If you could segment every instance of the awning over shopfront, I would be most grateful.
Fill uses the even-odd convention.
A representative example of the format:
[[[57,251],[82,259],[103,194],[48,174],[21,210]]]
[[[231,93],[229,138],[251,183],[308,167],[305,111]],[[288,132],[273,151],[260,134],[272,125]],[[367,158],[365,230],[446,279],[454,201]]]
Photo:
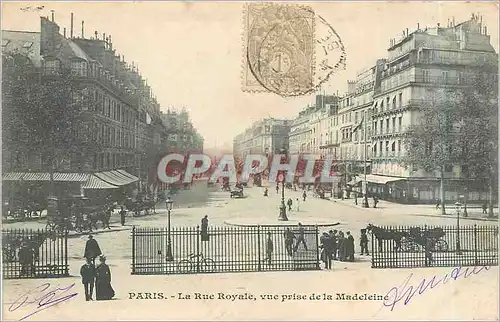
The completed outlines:
[[[94,175],[91,175],[87,181],[82,186],[83,189],[115,189],[119,187],[106,182]]]
[[[9,173],[3,173],[3,180],[8,181],[18,181],[22,180],[27,181],[50,181],[50,173],[42,172],[13,172]],[[63,173],[57,172],[53,174],[53,180],[59,182],[86,182],[89,178],[90,175],[85,173]]]
[[[110,171],[95,173],[95,176],[104,181],[112,185],[117,186],[121,186],[129,184],[134,182],[138,180],[136,177],[129,174],[125,171],[120,169],[121,173],[117,170],[113,170],[111,171]]]
[[[397,177],[391,177],[378,175],[374,175],[370,174],[371,175],[366,175],[366,181],[370,183],[381,184],[386,184],[390,182],[405,180],[405,178]],[[364,179],[363,175],[362,177],[361,175],[360,178],[362,182]]]

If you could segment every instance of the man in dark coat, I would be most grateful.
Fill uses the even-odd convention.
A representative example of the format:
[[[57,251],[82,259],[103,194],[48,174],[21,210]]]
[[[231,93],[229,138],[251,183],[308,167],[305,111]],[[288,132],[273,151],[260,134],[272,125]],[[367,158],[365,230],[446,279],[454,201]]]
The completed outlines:
[[[274,250],[274,245],[271,232],[268,232],[267,236],[266,245],[266,261],[268,261],[268,264],[271,265],[272,255],[272,254]]]
[[[354,239],[348,230],[347,234],[346,243],[346,254],[347,260],[353,262],[354,260]]]
[[[304,203],[306,201],[307,195],[306,191],[304,189],[302,196]]]
[[[366,229],[361,229],[361,233],[360,242],[361,253],[359,254],[363,255],[364,254],[369,255],[368,248],[368,238]]]
[[[326,232],[324,232],[322,236],[320,238],[321,245],[320,247],[322,248],[321,257],[323,261],[325,264],[325,269],[331,269],[332,267],[332,246],[331,239],[330,235]]]
[[[120,215],[120,219],[122,227],[123,226],[125,225],[126,212],[123,206],[121,206]]]
[[[336,260],[337,258],[337,249],[338,251],[337,242],[337,230],[331,230],[330,229],[329,234],[331,245],[331,256],[333,260]]]
[[[86,243],[84,254],[84,258],[89,259],[91,260],[92,264],[96,265],[95,264],[95,258],[101,255],[102,253],[100,248],[96,240],[94,239],[92,235],[89,235],[88,240]]]
[[[207,241],[209,240],[208,229],[208,215],[206,215],[202,218],[201,223],[201,240],[203,241]]]
[[[292,206],[293,202],[291,198],[290,197],[287,201],[288,209],[290,211],[292,211]]]
[[[297,252],[298,248],[301,243],[303,244],[305,250],[307,251],[307,245],[305,239],[304,232],[304,228],[300,222],[298,224],[298,235],[297,240],[294,251]]]
[[[19,263],[21,267],[20,275],[23,276],[34,276],[35,274],[34,257],[34,252],[32,247],[29,247],[29,245],[27,242],[23,242],[20,248],[18,253]]]
[[[96,272],[95,265],[91,262],[89,258],[88,257],[86,263],[82,266],[80,270],[80,274],[82,278],[82,283],[84,286],[85,295],[86,301],[88,301],[93,300],[92,295],[93,295]]]
[[[293,247],[294,239],[296,238],[294,234],[290,229],[291,228],[287,227],[284,233],[285,243],[285,248],[289,256],[292,256],[293,254]]]

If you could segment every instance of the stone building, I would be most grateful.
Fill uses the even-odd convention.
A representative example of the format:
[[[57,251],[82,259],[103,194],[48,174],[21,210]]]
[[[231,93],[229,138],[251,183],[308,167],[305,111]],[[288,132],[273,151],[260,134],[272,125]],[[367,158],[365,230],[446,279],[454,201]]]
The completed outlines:
[[[233,140],[233,152],[236,157],[244,157],[249,154],[254,154],[269,155],[279,153],[282,148],[289,149],[289,143],[290,121],[285,119],[266,118],[253,123],[252,125],[243,132],[237,135]]]
[[[3,31],[2,55],[5,61],[9,61],[9,57],[21,54],[27,56],[35,69],[41,83],[60,77],[63,70],[69,70],[71,74],[71,81],[77,83],[76,90],[72,94],[72,101],[81,105],[83,120],[75,130],[84,129],[92,134],[92,138],[99,148],[92,152],[86,151],[58,160],[59,155],[57,152],[55,165],[44,162],[44,152],[22,150],[22,142],[10,147],[4,147],[3,164],[4,181],[24,181],[43,182],[48,180],[48,172],[56,172],[56,179],[63,176],[66,182],[77,178],[83,189],[104,189],[120,187],[136,182],[142,187],[153,183],[155,178],[151,174],[158,155],[166,153],[173,144],[172,135],[178,135],[180,141],[190,143],[180,146],[187,151],[193,148],[198,153],[202,148],[202,139],[189,121],[189,117],[185,111],[174,118],[181,120],[172,124],[164,121],[165,117],[160,110],[160,106],[147,81],[140,73],[138,67],[135,63],[130,64],[114,49],[111,35],[92,33],[89,38],[84,36],[84,24],[82,20],[80,37],[75,36],[73,28],[73,13],[71,17],[71,28],[68,36],[65,28],[62,35],[52,13],[52,19],[41,17],[41,27],[40,32]],[[65,146],[59,146],[55,150],[64,151]]]
[[[405,153],[403,142],[406,129],[417,122],[418,108],[426,103],[435,88],[442,88],[448,91],[457,90],[467,85],[468,79],[474,76],[465,74],[466,68],[483,60],[497,61],[497,55],[490,43],[490,37],[480,18],[474,15],[471,19],[462,23],[455,25],[454,21],[449,21],[447,26],[438,25],[433,28],[418,29],[410,33],[406,28],[399,40],[391,39],[386,62],[381,77],[381,82],[375,86],[372,120],[372,174],[388,178],[375,188],[382,197],[407,202],[435,202],[439,197],[439,173],[427,173],[419,169],[410,169],[402,164],[401,159]],[[446,186],[446,200],[457,200],[463,187],[461,168],[455,165],[451,165],[445,168]],[[475,190],[468,193],[468,200],[486,200],[486,192]]]

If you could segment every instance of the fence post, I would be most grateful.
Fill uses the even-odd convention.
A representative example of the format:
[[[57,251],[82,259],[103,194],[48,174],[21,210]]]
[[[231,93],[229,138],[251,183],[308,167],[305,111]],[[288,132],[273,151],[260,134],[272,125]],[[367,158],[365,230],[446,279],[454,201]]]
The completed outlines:
[[[475,266],[479,265],[478,264],[478,260],[477,255],[478,257],[478,253],[477,230],[477,224],[474,224],[474,250]]]
[[[374,250],[375,248],[374,246],[375,240],[373,232],[371,234],[371,255],[372,253],[371,260],[371,268],[375,268],[375,254]]]
[[[319,232],[318,227],[319,226],[315,225],[315,230],[316,244],[316,269],[319,270],[320,268],[319,248]]]
[[[69,276],[69,272],[68,253],[68,231],[66,230],[64,234],[64,260],[65,272],[65,276]]]
[[[132,274],[135,274],[135,266],[136,268],[135,262],[136,258],[135,257],[136,251],[135,242],[136,244],[136,239],[135,226],[133,226],[131,234],[132,234]]]
[[[196,249],[196,270],[198,274],[200,270],[199,260],[200,262],[200,256],[199,258],[200,250],[200,240],[201,234],[200,227],[198,224],[196,227]],[[207,236],[208,234],[208,227],[207,229]]]
[[[261,235],[260,229],[260,225],[257,226],[257,230],[258,248],[258,271],[261,271],[261,242],[260,233]]]

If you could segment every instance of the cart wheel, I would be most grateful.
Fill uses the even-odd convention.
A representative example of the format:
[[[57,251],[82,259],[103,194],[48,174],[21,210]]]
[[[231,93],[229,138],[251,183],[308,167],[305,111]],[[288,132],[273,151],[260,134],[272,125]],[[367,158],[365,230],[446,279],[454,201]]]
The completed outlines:
[[[177,266],[177,270],[181,273],[190,273],[192,270],[193,266],[191,261],[186,259],[179,261],[178,265]]]
[[[209,258],[204,258],[200,263],[200,271],[205,272],[214,272],[215,270],[215,261]]]

